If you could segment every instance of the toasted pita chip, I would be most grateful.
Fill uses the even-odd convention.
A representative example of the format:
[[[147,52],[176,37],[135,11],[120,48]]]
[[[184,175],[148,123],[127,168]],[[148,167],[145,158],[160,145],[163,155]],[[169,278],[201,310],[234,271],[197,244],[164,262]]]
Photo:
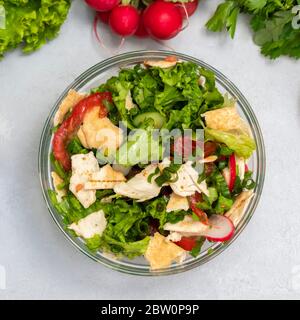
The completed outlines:
[[[74,231],[77,235],[87,239],[91,238],[96,235],[100,235],[101,236],[107,225],[107,221],[104,214],[103,210],[99,210],[99,211],[94,212],[85,217],[81,219],[76,223],[72,223],[68,228]]]
[[[113,189],[116,184],[121,182],[125,182],[126,180],[125,176],[120,172],[116,171],[108,164],[101,168],[99,172],[96,172],[90,175],[90,177],[89,181],[84,184],[84,189],[88,190],[103,189]]]
[[[155,174],[151,180],[151,182],[147,181],[150,174],[155,173],[156,167],[157,169],[157,164],[150,164],[139,173],[125,183],[126,182],[117,183],[114,188],[114,191],[116,194],[135,199],[139,202],[142,202],[153,198],[158,196],[160,192],[161,188],[154,182],[155,178],[159,174]]]
[[[103,150],[108,150],[111,152],[117,150],[122,143],[123,139],[123,133],[121,129],[113,124],[107,117],[101,118],[99,116],[99,107],[96,107],[87,112],[84,118],[83,123],[79,130],[77,134],[83,146],[90,148],[99,148]]]
[[[248,190],[250,191],[243,191],[236,199],[230,210],[224,215],[229,218],[230,218],[234,225],[236,227],[242,218],[244,214],[246,206],[249,202],[253,195],[254,195],[253,190]]]
[[[180,196],[173,192],[171,195],[166,208],[166,212],[169,212],[178,210],[182,210],[187,211],[189,208],[189,203],[187,197],[184,197]]]
[[[57,201],[60,202],[62,201],[62,197],[66,195],[66,190],[64,189],[58,189],[58,186],[63,183],[63,179],[61,179],[59,175],[56,172],[52,171],[51,174],[53,181],[54,188],[56,192],[57,196]]]
[[[171,223],[166,223],[163,228],[168,231],[177,232],[184,236],[199,236],[203,235],[203,233],[209,229],[209,226],[199,221],[195,221],[190,215],[186,215],[183,220],[176,223],[175,224]]]
[[[72,165],[72,175],[70,179],[70,183],[69,188],[70,190],[76,197],[85,208],[87,208],[96,201],[96,190],[85,190],[84,185],[89,179],[90,175],[94,173],[99,171],[99,167],[98,162],[92,151],[91,153],[85,154],[76,154],[71,157]]]
[[[225,107],[218,109],[214,110],[205,112],[202,116],[206,117],[205,118],[206,124],[208,128],[224,131],[235,131],[242,132],[249,135],[250,131],[248,126],[238,113],[236,107]]]
[[[163,236],[160,233],[156,232],[150,241],[147,249],[145,253],[145,258],[149,261],[151,270],[154,270],[169,267],[173,262],[182,263],[186,257],[186,251],[181,248],[173,243],[169,241]]]
[[[209,196],[209,193],[206,182],[205,180],[199,183],[198,184],[198,179],[199,173],[193,168],[191,160],[180,166],[178,172],[177,170],[177,175],[178,179],[176,181],[169,184],[172,189],[177,195],[185,197],[185,196],[189,196],[193,195],[196,191],[203,193]]]
[[[201,163],[210,163],[215,161],[219,158],[217,156],[213,155],[211,156],[209,156],[199,161]]]
[[[178,61],[176,57],[168,57],[163,60],[145,60],[144,63],[145,66],[155,67],[164,68],[168,68],[172,67],[176,65]]]
[[[54,117],[54,126],[56,126],[62,123],[66,114],[71,110],[72,110],[74,106],[84,98],[88,95],[86,94],[79,93],[72,89],[68,92],[68,94],[67,95],[61,103]]]

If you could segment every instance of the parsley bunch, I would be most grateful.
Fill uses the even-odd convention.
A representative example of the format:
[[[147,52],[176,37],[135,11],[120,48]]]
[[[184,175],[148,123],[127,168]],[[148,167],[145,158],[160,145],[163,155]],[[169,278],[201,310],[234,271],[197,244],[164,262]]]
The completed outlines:
[[[266,56],[272,59],[285,55],[296,59],[300,58],[300,18],[298,18],[299,13],[296,6],[300,4],[300,0],[227,0],[218,6],[214,14],[207,23],[206,26],[210,31],[218,32],[227,29],[232,39],[235,33],[237,20],[240,12],[252,15],[251,25],[254,35],[253,39],[256,44],[261,47],[261,53]]]

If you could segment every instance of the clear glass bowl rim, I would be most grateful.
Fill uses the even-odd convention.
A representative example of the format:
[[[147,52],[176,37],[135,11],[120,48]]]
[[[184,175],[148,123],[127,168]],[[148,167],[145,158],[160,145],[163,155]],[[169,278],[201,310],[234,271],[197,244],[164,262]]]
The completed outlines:
[[[250,220],[253,215],[261,196],[264,182],[266,160],[264,143],[261,130],[256,117],[250,105],[244,96],[232,82],[220,72],[208,64],[196,58],[180,53],[171,51],[159,50],[152,51],[146,50],[141,51],[134,51],[125,53],[106,59],[90,68],[84,72],[78,77],[65,89],[56,102],[46,120],[42,133],[40,141],[38,159],[38,169],[43,196],[46,202],[48,210],[56,224],[68,240],[78,249],[90,258],[112,269],[129,274],[147,276],[175,274],[189,270],[207,262],[221,253],[239,236]],[[150,271],[148,267],[120,261],[112,259],[104,255],[95,255],[86,248],[81,241],[67,233],[58,214],[51,204],[47,190],[49,186],[47,186],[49,175],[50,166],[49,159],[49,141],[51,134],[51,130],[54,113],[65,96],[70,89],[78,90],[94,78],[104,72],[116,66],[121,67],[140,62],[146,59],[162,59],[168,56],[175,56],[182,60],[193,62],[214,72],[216,77],[216,82],[237,99],[244,114],[251,128],[257,147],[254,160],[256,165],[255,179],[257,183],[254,196],[248,204],[245,214],[240,222],[232,239],[224,243],[216,243],[213,247],[212,253],[207,250],[201,253],[197,258],[187,261],[180,265],[172,266],[168,268],[155,271]]]

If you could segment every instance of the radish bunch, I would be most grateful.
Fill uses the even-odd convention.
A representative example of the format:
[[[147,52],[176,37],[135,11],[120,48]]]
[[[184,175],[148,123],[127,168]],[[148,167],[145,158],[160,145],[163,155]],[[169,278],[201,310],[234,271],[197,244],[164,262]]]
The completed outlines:
[[[176,2],[171,2],[160,0],[155,0],[152,2],[142,0],[138,1],[134,0],[132,5],[129,0],[104,0],[85,0],[86,3],[93,9],[97,11],[97,19],[101,20],[103,23],[108,24],[114,33],[123,37],[126,37],[134,35],[138,37],[151,37],[160,40],[166,40],[174,37],[183,29],[184,21],[187,17],[191,16],[196,10],[198,5],[198,0],[193,0],[184,3],[179,0]]]

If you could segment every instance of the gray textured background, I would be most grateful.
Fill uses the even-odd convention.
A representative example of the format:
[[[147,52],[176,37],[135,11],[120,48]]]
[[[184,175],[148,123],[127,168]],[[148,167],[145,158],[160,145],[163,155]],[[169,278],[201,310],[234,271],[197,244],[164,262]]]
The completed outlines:
[[[37,168],[38,145],[43,125],[51,107],[64,88],[86,69],[105,58],[107,54],[94,42],[91,31],[92,13],[79,1],[74,1],[70,15],[58,38],[30,56],[24,56],[18,51],[8,54],[0,64],[0,152],[1,156],[0,177],[0,264],[6,269],[6,290],[0,289],[0,299],[21,298],[70,298],[111,299],[158,298],[167,299],[192,298],[300,298],[300,213],[299,209],[300,173],[300,63],[286,58],[274,62],[263,58],[251,40],[251,35],[245,18],[240,19],[236,37],[233,42],[225,36],[208,33],[203,26],[217,4],[215,0],[201,2],[199,12],[192,17],[190,28],[168,43],[178,51],[197,57],[214,66],[230,78],[246,96],[256,113],[264,135],[267,154],[267,175],[262,199],[252,220],[237,241],[221,255],[204,266],[180,275],[156,278],[144,278],[124,275],[108,269],[90,260],[70,245],[55,225],[47,211],[40,189]],[[144,41],[129,39],[121,51],[141,49],[164,49],[152,40]]]

